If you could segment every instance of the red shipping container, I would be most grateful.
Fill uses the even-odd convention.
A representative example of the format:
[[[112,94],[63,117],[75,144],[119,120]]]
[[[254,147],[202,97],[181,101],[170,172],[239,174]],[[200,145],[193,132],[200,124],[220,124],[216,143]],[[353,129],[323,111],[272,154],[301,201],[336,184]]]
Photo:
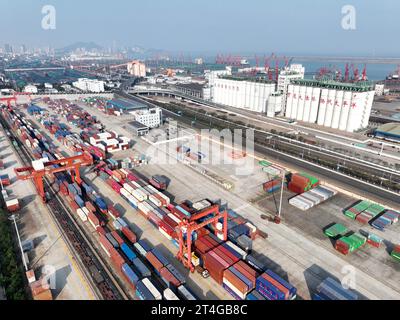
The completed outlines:
[[[175,229],[178,225],[178,223],[176,222],[168,216],[166,214],[163,218],[163,221],[167,224],[173,229]]]
[[[249,278],[256,278],[259,276],[259,272],[254,269],[245,262],[241,260],[234,265],[235,269],[236,268],[242,273],[248,277]]]
[[[218,249],[219,250],[226,256],[231,260],[233,261],[233,264],[239,261],[241,259],[239,258],[233,254],[227,249],[221,245],[220,246],[215,249]]]
[[[97,217],[93,212],[89,212],[88,217],[88,218],[93,224],[96,229],[99,225],[100,227],[100,221]]]
[[[124,263],[126,263],[125,259],[117,252],[115,248],[111,247],[113,248],[110,249],[111,259],[115,265],[118,269],[119,270],[121,270]]]
[[[74,214],[75,212],[76,214],[76,211],[80,208],[78,204],[73,200],[70,200],[70,207]]]
[[[108,213],[113,217],[111,218],[116,219],[120,217],[120,213],[119,212],[115,207],[111,206],[108,209]]]
[[[124,241],[118,233],[117,231],[112,231],[111,234],[116,241],[117,241],[120,246],[124,243]]]
[[[162,277],[168,282],[172,284],[176,287],[178,287],[182,284],[167,268],[163,267],[160,271],[160,276]]]
[[[89,201],[88,201],[84,203],[86,204],[85,205],[88,210],[92,212],[96,212],[96,209],[93,204]]]
[[[99,241],[103,248],[107,251],[109,255],[111,255],[111,251],[110,251],[113,247],[111,243],[108,240],[103,234],[100,234]]]
[[[253,288],[248,288],[248,286],[244,282],[228,269],[224,271],[224,275],[223,277],[227,279],[232,285],[242,293],[245,294],[251,290]]]
[[[265,273],[264,272],[261,276],[273,285],[283,293],[285,294],[285,298],[288,299],[290,293],[288,289],[282,285],[277,281]]]
[[[159,272],[160,272],[163,267],[164,267],[162,263],[157,259],[153,253],[149,251],[149,252],[146,253],[146,258],[153,267]]]
[[[99,235],[101,235],[105,236],[106,234],[106,232],[104,228],[100,226],[99,225],[96,229],[96,231],[97,231]]]
[[[132,244],[136,242],[137,241],[137,237],[136,237],[135,233],[128,228],[127,227],[123,227],[121,230],[122,232]]]

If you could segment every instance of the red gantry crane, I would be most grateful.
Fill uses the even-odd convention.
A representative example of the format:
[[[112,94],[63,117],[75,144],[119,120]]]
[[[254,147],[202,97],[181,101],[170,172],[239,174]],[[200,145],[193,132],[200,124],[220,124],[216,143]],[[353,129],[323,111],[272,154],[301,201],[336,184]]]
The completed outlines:
[[[220,206],[217,204],[209,207],[197,213],[193,214],[190,218],[184,219],[180,222],[178,235],[179,239],[179,251],[177,257],[178,260],[181,261],[186,268],[190,269],[191,273],[192,272],[196,271],[192,263],[192,234],[198,230],[208,225],[212,224],[214,227],[215,233],[217,233],[216,225],[221,217],[223,220],[223,225],[222,229],[224,240],[225,242],[227,240],[228,220],[228,215],[226,209],[222,212],[219,211]],[[197,221],[210,215],[213,216],[201,222]],[[183,238],[186,232],[186,240]]]
[[[46,199],[43,182],[43,178],[47,175],[51,175],[60,172],[69,171],[73,180],[79,184],[82,182],[79,171],[81,166],[88,166],[93,164],[93,159],[90,154],[85,152],[83,154],[71,157],[51,161],[43,162],[42,166],[39,164],[35,170],[34,166],[34,162],[31,167],[15,168],[14,170],[19,180],[27,180],[32,179],[37,189],[39,195],[42,199],[46,203]]]

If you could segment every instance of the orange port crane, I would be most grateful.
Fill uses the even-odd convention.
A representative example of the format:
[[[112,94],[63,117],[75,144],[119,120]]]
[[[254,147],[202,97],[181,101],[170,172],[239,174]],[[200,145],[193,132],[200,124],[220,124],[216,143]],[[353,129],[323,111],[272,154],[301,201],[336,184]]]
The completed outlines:
[[[226,209],[222,212],[219,211],[219,205],[217,204],[200,211],[192,215],[189,219],[183,219],[179,224],[179,230],[178,234],[179,240],[179,251],[177,257],[178,260],[182,262],[185,267],[189,269],[193,273],[195,269],[192,263],[192,234],[196,231],[208,225],[212,224],[214,228],[216,235],[217,231],[216,225],[221,217],[223,220],[222,226],[223,240],[226,241],[227,239],[228,221],[228,215]],[[199,220],[212,214],[213,215],[211,218],[207,218],[205,221],[199,222]],[[186,241],[184,238],[184,233],[186,233]]]
[[[90,154],[85,152],[83,154],[71,157],[45,162],[43,164],[43,169],[36,170],[33,166],[20,168],[15,168],[14,170],[19,180],[27,180],[32,179],[37,189],[39,195],[42,199],[46,203],[46,199],[43,182],[43,178],[47,175],[51,175],[60,172],[69,171],[71,175],[73,181],[76,181],[79,185],[82,182],[79,171],[81,166],[88,166],[93,164],[93,159]],[[53,166],[58,165],[58,168]]]

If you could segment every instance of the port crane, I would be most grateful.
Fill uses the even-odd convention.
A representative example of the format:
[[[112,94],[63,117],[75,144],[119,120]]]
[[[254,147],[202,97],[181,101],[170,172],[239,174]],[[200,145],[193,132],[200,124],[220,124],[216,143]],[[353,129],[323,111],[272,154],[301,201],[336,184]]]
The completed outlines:
[[[178,239],[179,237],[179,251],[177,255],[177,259],[182,262],[185,267],[189,269],[193,273],[195,269],[192,262],[192,237],[193,233],[202,228],[208,225],[213,225],[216,235],[217,231],[217,227],[216,226],[220,219],[223,219],[222,227],[223,239],[225,241],[227,240],[228,220],[228,215],[226,210],[219,212],[220,206],[216,204],[197,212],[190,217],[183,219],[179,224]],[[211,215],[213,216],[203,221],[199,221]],[[186,234],[186,239],[184,238],[184,234]]]
[[[73,180],[79,184],[83,183],[82,182],[79,171],[81,166],[89,166],[93,164],[93,158],[89,153],[85,152],[80,155],[75,156],[61,159],[57,160],[48,161],[44,162],[43,159],[33,162],[32,166],[19,168],[15,168],[14,170],[19,180],[28,180],[32,179],[35,185],[39,195],[42,199],[43,202],[46,202],[46,197],[44,189],[43,178],[47,175],[52,175],[56,173],[61,172],[69,171]],[[42,164],[38,163],[42,160]]]

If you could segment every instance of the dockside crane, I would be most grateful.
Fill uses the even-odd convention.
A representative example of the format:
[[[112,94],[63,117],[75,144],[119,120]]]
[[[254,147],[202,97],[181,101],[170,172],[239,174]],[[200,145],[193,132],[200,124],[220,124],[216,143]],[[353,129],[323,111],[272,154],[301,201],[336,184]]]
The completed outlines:
[[[178,229],[179,247],[179,251],[177,255],[177,259],[182,262],[184,266],[190,270],[193,273],[195,270],[194,266],[192,262],[192,234],[198,230],[208,225],[213,225],[216,235],[217,233],[217,226],[216,226],[220,219],[223,219],[222,227],[223,239],[225,241],[227,240],[228,220],[228,214],[226,210],[220,213],[220,207],[217,203],[199,212],[194,214],[190,217],[183,219],[179,224]],[[211,215],[213,216],[203,221],[199,221]],[[186,239],[184,238],[186,233]]]
[[[93,158],[89,153],[85,152],[80,155],[75,156],[51,161],[45,161],[42,159],[32,162],[32,166],[19,168],[15,168],[14,170],[19,180],[28,180],[32,179],[35,185],[39,195],[42,199],[43,202],[46,202],[46,198],[43,181],[43,178],[48,175],[54,175],[55,173],[69,171],[73,180],[79,184],[83,183],[82,182],[79,171],[82,166],[89,166],[93,164]]]

